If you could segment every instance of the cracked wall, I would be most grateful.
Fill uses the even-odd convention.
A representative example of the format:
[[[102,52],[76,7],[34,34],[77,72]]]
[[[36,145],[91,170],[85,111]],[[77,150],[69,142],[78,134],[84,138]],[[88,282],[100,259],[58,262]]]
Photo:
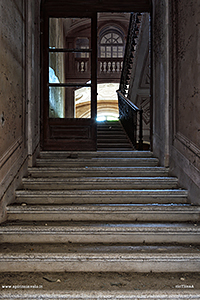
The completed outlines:
[[[40,73],[39,62],[40,58],[39,53],[39,47],[40,1],[12,0],[2,0],[0,4],[0,49],[1,53],[0,58],[0,222],[6,219],[6,205],[12,202],[15,197],[15,190],[20,186],[22,177],[27,173],[28,161],[30,165],[33,163],[33,157],[39,144],[39,92],[40,88],[39,83]]]
[[[171,144],[171,165],[170,165],[172,172],[178,176],[180,182],[189,190],[189,197],[193,203],[200,204],[200,200],[199,196],[200,192],[200,111],[200,16],[200,4],[198,0],[193,0],[189,1],[183,0],[178,0],[173,3],[173,30],[174,42],[173,47],[174,53],[172,58],[173,82],[174,93],[171,101],[173,125],[171,129],[172,137]]]
[[[23,104],[24,98],[23,89],[24,85],[23,70],[24,66],[23,61],[24,57],[23,53],[24,41],[24,34],[23,1],[1,0],[0,11],[1,16],[0,21],[0,41],[1,45],[0,66],[1,79],[0,90],[0,143],[0,157],[18,140],[19,140],[23,133]]]
[[[176,120],[177,132],[179,132],[192,142],[198,147],[200,147],[200,97],[200,16],[200,5],[199,1],[190,1],[182,0],[177,2],[177,32],[176,30],[177,38],[177,105]]]
[[[172,0],[174,1],[163,0],[159,1],[153,0],[153,18],[152,22],[153,44],[153,134],[154,154],[159,157],[161,165],[169,166],[171,175],[177,176],[181,186],[189,191],[189,197],[192,202],[200,205],[200,117],[200,23],[200,2],[197,0]]]

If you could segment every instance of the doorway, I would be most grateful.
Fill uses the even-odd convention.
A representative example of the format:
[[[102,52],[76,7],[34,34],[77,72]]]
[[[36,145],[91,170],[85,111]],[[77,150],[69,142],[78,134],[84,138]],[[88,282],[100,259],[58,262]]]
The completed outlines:
[[[92,28],[94,20],[90,17],[81,18],[74,15],[74,17],[48,17],[46,21],[48,25],[48,30],[46,34],[44,47],[46,54],[44,58],[44,86],[43,99],[44,103],[43,108],[43,147],[47,150],[81,150],[96,150],[96,124],[95,120],[96,116],[95,100],[96,96],[96,88],[95,63],[92,63],[92,59],[96,57],[96,43],[92,36]],[[86,115],[81,112],[81,106],[86,106],[89,113]],[[84,89],[87,99],[84,99],[79,91]]]
[[[103,117],[106,105],[111,115],[117,117],[117,99],[102,99],[102,84],[113,85],[116,92],[115,84],[119,82],[119,74],[121,73],[124,48],[126,37],[127,24],[125,32],[120,24],[120,18],[130,15],[115,12],[115,7],[113,2],[112,14],[106,9],[104,13],[97,13],[102,10],[90,4],[86,11],[81,4],[75,8],[72,4],[61,4],[53,7],[53,1],[45,1],[42,17],[43,24],[42,33],[42,110],[42,139],[41,143],[44,150],[96,150],[96,122],[98,115]],[[114,18],[118,22],[118,26],[113,22]]]

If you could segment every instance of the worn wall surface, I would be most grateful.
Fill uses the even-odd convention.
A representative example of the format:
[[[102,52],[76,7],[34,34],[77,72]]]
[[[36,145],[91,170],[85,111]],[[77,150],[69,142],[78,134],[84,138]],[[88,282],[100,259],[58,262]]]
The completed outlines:
[[[177,96],[176,101],[177,105],[176,122],[176,131],[183,135],[192,142],[200,149],[200,103],[199,99],[200,95],[200,27],[200,1],[185,1],[183,0],[176,3],[177,9],[177,27],[176,31],[177,55],[176,59],[177,63]]]
[[[153,72],[153,147],[155,155],[158,156],[162,165],[167,166],[169,165],[169,144],[168,140],[169,136],[168,130],[169,130],[168,108],[169,94],[169,72],[168,49],[169,49],[168,38],[169,38],[168,33],[169,28],[168,21],[168,9],[169,9],[167,0],[153,0],[152,27],[152,36],[153,66],[152,64]]]
[[[35,74],[37,67],[37,63],[39,59],[36,41],[40,39],[35,37],[35,31],[38,27],[36,22],[29,23],[30,18],[33,14],[38,16],[37,1],[27,1],[33,5],[31,11],[26,0],[2,0],[0,6],[0,95],[0,221],[5,218],[5,205],[14,200],[14,189],[20,185],[21,179],[27,169],[28,161],[28,156],[32,157],[38,143],[38,125],[39,121],[38,114],[38,95],[39,89],[38,84],[39,73]]]
[[[180,185],[189,190],[189,198],[193,203],[200,204],[200,97],[200,16],[200,2],[197,0],[176,0],[172,1],[164,0],[159,1],[155,0],[153,3],[153,21],[152,19],[153,47],[153,144],[154,154],[159,157],[161,165],[169,166],[171,174],[178,177]]]
[[[40,112],[40,75],[41,77],[40,59],[40,0],[24,0],[25,6],[26,39],[25,52],[25,62],[26,68],[25,72],[26,84],[26,89],[25,98],[26,96],[28,131],[27,136],[28,152],[30,164],[35,163],[32,160],[32,156],[39,144],[40,138],[40,118],[39,120]]]
[[[200,204],[200,2],[196,0],[189,1],[185,0],[174,1],[173,10],[173,29],[172,33],[174,37],[172,64],[173,91],[172,98],[173,100],[171,104],[172,108],[172,123],[171,134],[172,138],[171,143],[171,161],[170,166],[172,171],[179,176],[179,179],[187,189],[189,189],[191,201]]]
[[[1,7],[0,30],[1,34],[0,38],[1,44],[0,67],[1,73],[0,96],[1,100],[0,105],[0,113],[1,117],[0,124],[0,157],[2,157],[11,146],[18,141],[20,144],[23,133],[23,123],[24,119],[23,110],[24,105],[23,101],[24,91],[24,80],[23,73],[24,65],[23,61],[24,55],[24,31],[23,8],[23,1],[19,1],[3,0],[0,7]]]

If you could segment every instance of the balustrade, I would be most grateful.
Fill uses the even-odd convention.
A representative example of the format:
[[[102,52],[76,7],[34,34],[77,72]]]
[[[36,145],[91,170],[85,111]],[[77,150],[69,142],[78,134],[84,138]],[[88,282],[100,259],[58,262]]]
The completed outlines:
[[[120,73],[120,75],[122,70],[123,64],[123,59],[121,58],[98,58],[98,72],[102,74],[103,73]]]
[[[123,67],[121,75],[120,86],[119,91],[117,91],[118,95],[119,114],[119,118],[127,134],[135,147],[137,142],[137,123],[138,113],[140,117],[139,124],[138,150],[143,150],[143,138],[142,117],[143,111],[131,102],[126,96],[128,93],[129,83],[130,79],[133,60],[136,42],[139,32],[138,30],[139,14],[135,14],[131,13],[128,35],[124,58],[123,63]]]
[[[104,75],[108,74],[112,77],[113,74],[116,78],[116,74],[120,79],[122,69],[123,67],[123,58],[98,58],[98,74],[100,75]],[[76,73],[82,74],[85,73],[89,73],[90,69],[90,63],[88,58],[76,58],[75,61],[75,67]]]

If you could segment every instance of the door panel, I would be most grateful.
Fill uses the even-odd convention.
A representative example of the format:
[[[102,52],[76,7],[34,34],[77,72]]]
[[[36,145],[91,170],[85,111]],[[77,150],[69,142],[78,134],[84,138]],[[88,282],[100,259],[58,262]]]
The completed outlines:
[[[52,17],[45,21],[48,22],[48,29],[46,45],[47,49],[44,48],[43,58],[44,64],[44,82],[43,105],[43,133],[44,137],[43,150],[96,150],[96,77],[96,65],[90,62],[96,57],[96,36],[92,38],[92,18],[54,18]]]

